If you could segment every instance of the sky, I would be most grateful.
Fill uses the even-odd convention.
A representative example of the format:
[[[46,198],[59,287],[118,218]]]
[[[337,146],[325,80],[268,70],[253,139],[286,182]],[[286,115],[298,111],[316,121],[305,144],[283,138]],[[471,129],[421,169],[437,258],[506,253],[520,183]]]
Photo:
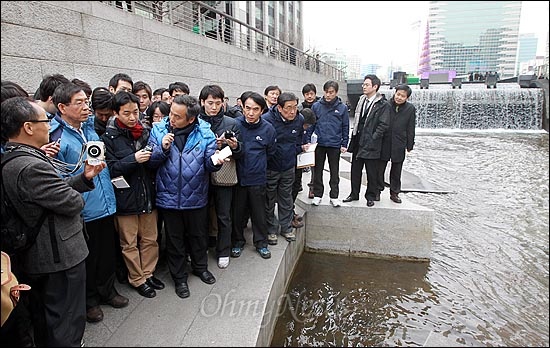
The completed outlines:
[[[418,64],[418,59],[426,27],[426,21],[429,5],[429,1],[414,1],[410,2],[400,1],[341,1],[335,2],[303,1],[304,41],[304,50],[315,48],[316,51],[336,52],[340,50],[347,54],[356,54],[360,56],[363,64],[366,62],[384,65],[402,66],[406,70],[415,71]],[[535,33],[538,38],[538,44],[537,55],[544,55],[547,35],[549,26],[549,1],[523,1],[519,33]]]

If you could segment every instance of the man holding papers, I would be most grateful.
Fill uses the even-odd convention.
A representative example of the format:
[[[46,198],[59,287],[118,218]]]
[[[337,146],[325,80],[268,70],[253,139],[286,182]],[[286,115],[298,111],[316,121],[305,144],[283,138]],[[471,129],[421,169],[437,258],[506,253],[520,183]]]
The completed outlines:
[[[276,246],[278,231],[289,242],[297,240],[291,223],[293,216],[293,210],[292,187],[294,182],[296,162],[296,155],[302,151],[303,124],[304,120],[302,115],[297,112],[298,98],[292,93],[284,92],[278,96],[277,104],[273,106],[261,117],[272,124],[276,132],[276,151],[274,156],[268,157],[267,170],[266,201],[266,220],[268,227],[268,243]],[[275,203],[277,203],[278,211],[278,222],[275,216]]]

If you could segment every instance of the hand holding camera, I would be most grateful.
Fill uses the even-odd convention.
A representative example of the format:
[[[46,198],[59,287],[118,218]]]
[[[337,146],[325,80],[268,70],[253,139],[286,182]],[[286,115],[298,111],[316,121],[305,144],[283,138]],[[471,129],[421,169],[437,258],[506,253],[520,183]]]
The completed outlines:
[[[224,134],[225,142],[232,150],[235,150],[237,148],[238,144],[238,143],[235,132],[231,130],[226,130]]]
[[[234,137],[235,137],[235,133],[233,131],[228,129],[224,133],[224,138],[226,139],[230,139]]]
[[[87,163],[91,165],[100,165],[105,159],[105,146],[103,142],[99,141],[88,141],[86,144]]]
[[[91,180],[96,176],[107,166],[105,162],[99,162],[99,164],[90,164],[89,159],[85,161],[85,164],[83,174],[86,178],[86,179]]]
[[[152,154],[152,149],[154,148],[150,145],[147,145],[142,149],[136,152],[135,155],[136,162],[141,163],[147,162],[150,158]]]

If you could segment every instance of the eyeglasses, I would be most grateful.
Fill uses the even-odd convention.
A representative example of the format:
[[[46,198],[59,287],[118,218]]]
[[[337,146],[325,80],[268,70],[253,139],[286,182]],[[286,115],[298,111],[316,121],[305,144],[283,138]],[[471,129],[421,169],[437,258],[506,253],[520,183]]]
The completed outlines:
[[[35,123],[38,122],[42,122],[46,123],[44,122],[50,123],[51,121],[51,119],[47,119],[43,120],[30,120],[26,122],[31,122]]]
[[[362,86],[364,87],[368,87],[373,86],[371,84],[367,83],[363,83]]]
[[[297,110],[297,105],[293,106],[286,106],[282,108],[286,111],[292,111]]]
[[[73,105],[79,108],[82,108],[84,105],[89,106],[90,106],[90,101],[88,100],[78,100],[73,103],[68,103],[65,105]]]

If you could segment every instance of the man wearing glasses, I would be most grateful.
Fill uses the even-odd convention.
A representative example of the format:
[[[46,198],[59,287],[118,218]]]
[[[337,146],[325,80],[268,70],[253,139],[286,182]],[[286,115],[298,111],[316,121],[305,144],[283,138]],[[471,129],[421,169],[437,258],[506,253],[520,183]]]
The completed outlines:
[[[85,202],[83,213],[86,230],[89,236],[87,243],[90,254],[86,260],[87,281],[86,294],[87,322],[100,322],[103,318],[103,313],[99,304],[107,304],[115,308],[125,307],[128,303],[128,299],[118,294],[114,286],[115,274],[115,236],[114,214],[116,210],[116,203],[113,186],[110,180],[110,174],[107,167],[94,179],[95,189],[83,195]],[[89,116],[90,112],[89,102],[82,88],[71,82],[57,87],[53,96],[53,100],[59,111],[52,121],[50,136],[52,141],[59,139],[61,148],[57,156],[59,160],[72,164],[77,164],[83,147],[90,141],[99,141],[100,139],[94,128],[94,118]],[[78,170],[74,175],[79,174],[82,170]]]
[[[276,154],[267,158],[266,212],[266,220],[268,228],[268,244],[276,245],[278,241],[277,235],[280,233],[288,242],[295,241],[296,237],[291,222],[293,218],[293,204],[292,189],[295,177],[296,157],[302,150],[302,141],[304,117],[297,112],[298,99],[293,93],[285,92],[277,96],[277,106],[269,109],[261,118],[272,124],[276,132]],[[278,219],[275,215],[275,202],[278,207]]]
[[[33,321],[35,346],[66,347],[80,346],[85,328],[84,314],[85,306],[85,294],[84,287],[86,280],[85,259],[88,254],[83,228],[81,213],[85,203],[80,193],[94,189],[94,179],[105,167],[105,162],[95,166],[86,164],[79,174],[65,180],[61,179],[50,160],[40,148],[49,141],[49,121],[43,108],[23,97],[14,97],[3,102],[1,109],[1,125],[2,137],[8,139],[5,153],[21,151],[26,155],[15,158],[3,167],[2,179],[6,193],[19,215],[24,216],[29,225],[35,225],[45,210],[51,212],[40,229],[35,243],[18,258],[22,273],[19,280],[31,285],[30,298],[30,311]]]

